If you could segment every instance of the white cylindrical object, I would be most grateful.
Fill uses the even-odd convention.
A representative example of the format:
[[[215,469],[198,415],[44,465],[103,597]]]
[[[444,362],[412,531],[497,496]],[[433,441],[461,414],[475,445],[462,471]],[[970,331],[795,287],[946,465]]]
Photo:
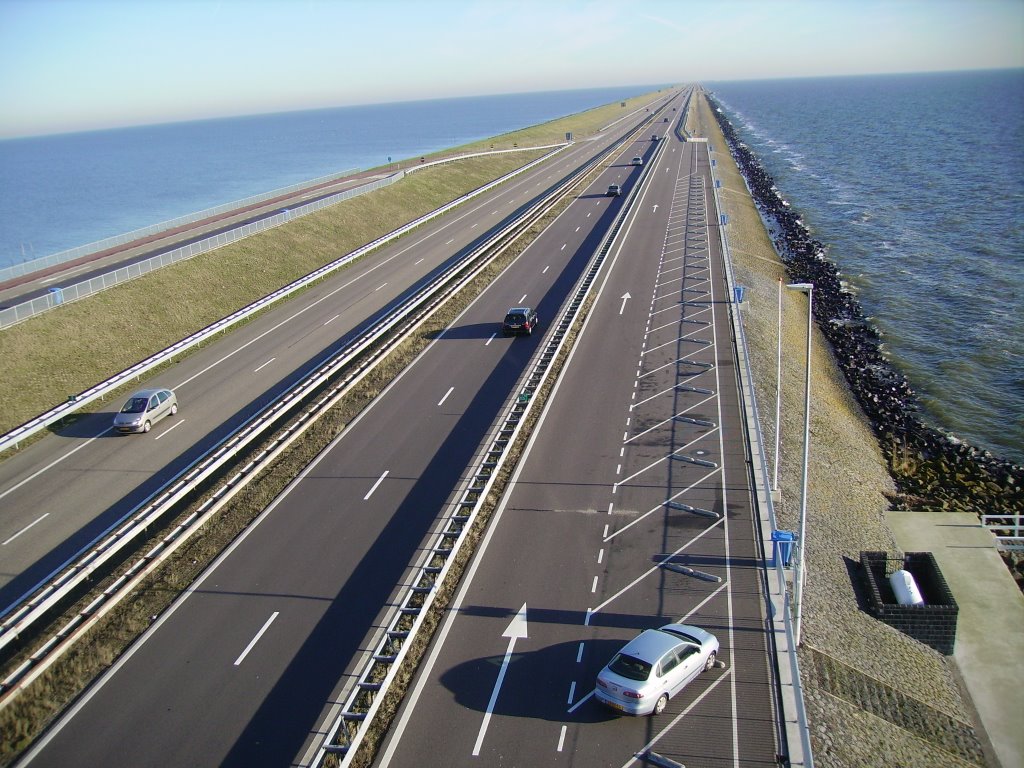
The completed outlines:
[[[897,601],[900,605],[924,605],[924,601],[919,589],[911,573],[902,569],[893,573],[889,576],[889,580],[896,597]]]

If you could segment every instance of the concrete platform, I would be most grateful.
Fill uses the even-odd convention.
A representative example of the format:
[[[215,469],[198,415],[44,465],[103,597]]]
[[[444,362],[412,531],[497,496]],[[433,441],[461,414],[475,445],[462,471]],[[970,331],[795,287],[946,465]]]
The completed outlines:
[[[1024,768],[1024,653],[1024,598],[996,549],[994,536],[980,524],[976,515],[968,513],[887,512],[886,520],[903,552],[931,551],[959,606],[959,612],[954,657],[976,710],[1002,768]]]

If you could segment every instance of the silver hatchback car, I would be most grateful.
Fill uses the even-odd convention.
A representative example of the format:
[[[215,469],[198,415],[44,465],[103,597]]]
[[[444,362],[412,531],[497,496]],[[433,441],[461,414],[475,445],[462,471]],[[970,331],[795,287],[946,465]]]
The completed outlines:
[[[659,714],[663,712],[669,700],[698,675],[714,666],[720,643],[713,634],[694,626],[681,624],[669,624],[657,629],[648,629],[624,646],[598,674],[595,691],[598,700],[619,712],[634,715]]]
[[[166,416],[176,414],[178,409],[177,399],[173,391],[166,389],[147,389],[134,393],[116,415],[113,421],[113,426],[116,431],[123,433],[132,433],[137,432],[148,433],[153,425]]]

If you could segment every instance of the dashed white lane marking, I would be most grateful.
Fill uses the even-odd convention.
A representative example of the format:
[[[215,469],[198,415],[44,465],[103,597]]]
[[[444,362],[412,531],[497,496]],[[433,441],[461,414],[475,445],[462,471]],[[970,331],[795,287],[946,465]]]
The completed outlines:
[[[526,299],[528,294],[524,294],[519,301],[520,305],[524,303]]]
[[[387,284],[388,283],[383,283],[385,284],[382,284],[375,289],[375,292],[379,291],[384,288]]]
[[[176,423],[172,426],[164,430],[158,435],[153,440],[158,440],[162,438],[168,434],[174,429],[175,429],[183,424],[185,420],[181,419]]]
[[[377,480],[364,497],[364,500],[368,500],[383,481],[389,473],[389,470],[385,470],[378,480]]]
[[[414,262],[414,266],[419,264],[425,260],[425,258],[421,258]]]
[[[454,242],[454,238],[446,242],[445,245],[448,245]]]
[[[325,327],[328,323],[329,324],[335,320],[339,317],[341,317],[339,313],[328,320],[324,322]]]
[[[562,753],[567,729],[567,725],[562,725],[558,742],[557,751]]]
[[[438,403],[438,408],[442,405],[452,393],[454,389],[454,385],[448,389],[448,390]]]
[[[273,357],[261,365],[254,369],[254,373],[258,372],[276,360],[276,357]]]
[[[584,649],[584,642],[580,642],[579,645],[578,652],[576,660],[577,664],[581,662]]]
[[[576,681],[572,681],[569,692],[567,703],[571,705],[573,701],[575,693],[576,687]]]
[[[0,544],[0,546],[5,546],[27,531],[48,516],[50,513],[46,512],[34,521],[21,529]]]
[[[542,270],[542,274],[546,274],[550,267],[550,265],[548,265]]]
[[[235,661],[233,665],[238,667],[278,616],[279,612],[275,611],[268,619],[263,626],[257,633]]]
[[[489,345],[496,337],[497,333],[493,333],[490,337],[485,344],[485,346]]]
[[[598,584],[598,580],[599,578],[598,576],[594,576],[592,584],[592,588],[591,590],[592,594],[596,592]]]
[[[598,558],[597,560],[598,564],[602,564],[603,560],[604,549],[603,548],[599,550]]]

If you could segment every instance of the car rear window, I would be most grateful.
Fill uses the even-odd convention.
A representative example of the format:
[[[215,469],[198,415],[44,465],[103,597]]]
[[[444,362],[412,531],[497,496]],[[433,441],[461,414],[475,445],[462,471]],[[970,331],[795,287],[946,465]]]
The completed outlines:
[[[608,664],[610,670],[623,677],[639,681],[644,681],[649,678],[652,667],[652,665],[634,657],[620,653]]]
[[[525,322],[526,318],[524,314],[510,314],[506,316],[506,322],[511,323],[516,323],[520,324]]]

